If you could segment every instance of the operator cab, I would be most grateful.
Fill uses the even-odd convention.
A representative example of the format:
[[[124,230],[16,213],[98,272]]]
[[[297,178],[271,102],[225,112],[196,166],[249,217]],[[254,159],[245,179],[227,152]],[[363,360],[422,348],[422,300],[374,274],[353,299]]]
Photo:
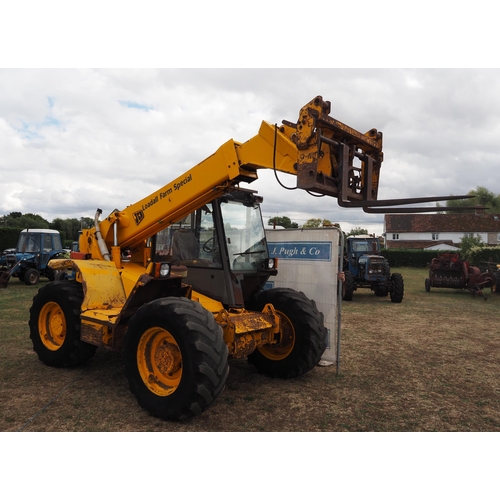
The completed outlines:
[[[244,307],[246,302],[255,292],[263,287],[269,277],[276,274],[275,260],[269,258],[267,243],[260,208],[262,199],[249,190],[238,189],[225,194],[171,225],[157,235],[155,253],[176,265],[182,265],[188,268],[187,276],[183,279],[184,283],[195,285],[196,291],[209,296],[223,303],[225,307]]]
[[[59,231],[47,229],[26,229],[21,231],[19,237],[16,249],[16,253],[35,253],[42,252],[47,253],[56,250],[63,250]]]

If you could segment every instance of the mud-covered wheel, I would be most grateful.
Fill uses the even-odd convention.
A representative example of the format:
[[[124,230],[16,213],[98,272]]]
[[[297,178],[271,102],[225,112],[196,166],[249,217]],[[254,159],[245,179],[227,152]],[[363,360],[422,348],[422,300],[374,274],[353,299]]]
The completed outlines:
[[[211,407],[223,390],[229,372],[228,361],[228,349],[223,339],[223,332],[211,313],[205,309],[198,303],[185,298],[162,298],[142,306],[130,320],[125,340],[125,372],[128,379],[131,392],[135,395],[140,406],[153,415],[166,420],[184,420],[199,414]]]
[[[342,297],[344,301],[352,301],[354,292],[356,287],[354,277],[350,271],[345,271],[344,273],[345,279],[343,283],[342,293]]]
[[[310,300],[301,292],[285,288],[278,288],[263,291],[256,295],[249,308],[260,312],[266,304],[271,303],[280,317],[281,329],[281,343],[274,345],[265,345],[257,348],[253,353],[248,356],[248,361],[256,367],[258,371],[271,377],[284,378],[290,378],[299,376],[309,371],[317,365],[326,348],[327,330],[324,325],[323,314],[318,311],[314,301]]]
[[[390,298],[393,303],[401,303],[403,299],[404,293],[404,284],[402,275],[398,273],[393,273],[391,277],[391,285]]]
[[[39,272],[35,269],[27,269],[23,275],[23,279],[26,285],[35,285],[38,283],[40,276]]]
[[[48,365],[58,367],[67,367],[84,363],[94,355],[97,347],[80,340],[80,331],[81,325],[80,318],[81,306],[83,299],[82,284],[75,282],[59,282],[49,283],[40,289],[34,299],[30,311],[29,328],[34,351],[38,354],[39,359]]]
[[[425,281],[425,288],[426,292],[430,292],[431,290],[431,282],[430,278],[426,278]]]

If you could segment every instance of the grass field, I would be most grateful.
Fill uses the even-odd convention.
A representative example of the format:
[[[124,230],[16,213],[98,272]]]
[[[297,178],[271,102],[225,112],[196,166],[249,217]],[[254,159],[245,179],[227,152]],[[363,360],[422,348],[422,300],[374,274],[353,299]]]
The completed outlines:
[[[290,380],[273,380],[260,375],[244,360],[230,362],[230,372],[225,391],[213,407],[201,415],[185,423],[164,422],[150,416],[139,407],[128,389],[120,354],[101,350],[85,365],[70,369],[53,369],[42,364],[32,349],[27,323],[32,297],[44,282],[31,288],[13,278],[6,289],[0,289],[0,431],[12,431],[335,431],[500,431],[500,295],[486,291],[487,301],[466,291],[443,289],[423,290],[427,270],[393,269],[403,274],[405,281],[405,296],[402,304],[395,304],[366,290],[356,291],[352,302],[343,303],[342,318],[341,371],[338,377],[334,366],[316,368],[301,378]]]

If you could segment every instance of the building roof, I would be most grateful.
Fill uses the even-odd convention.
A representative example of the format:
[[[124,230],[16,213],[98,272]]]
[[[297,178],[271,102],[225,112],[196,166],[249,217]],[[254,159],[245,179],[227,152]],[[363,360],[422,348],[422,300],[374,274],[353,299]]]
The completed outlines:
[[[435,233],[454,232],[468,232],[472,233],[483,232],[500,232],[500,214],[495,214],[447,213],[449,214],[385,214],[385,229],[386,233],[414,232],[431,232]]]

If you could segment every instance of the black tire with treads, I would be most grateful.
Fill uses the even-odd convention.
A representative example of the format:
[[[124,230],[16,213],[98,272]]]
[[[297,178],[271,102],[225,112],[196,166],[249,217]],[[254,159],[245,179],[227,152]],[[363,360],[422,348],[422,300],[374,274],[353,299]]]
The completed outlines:
[[[39,359],[49,366],[60,367],[69,367],[84,363],[94,356],[97,347],[80,340],[81,321],[80,316],[83,294],[82,286],[79,282],[53,281],[41,288],[35,296],[30,311],[30,317],[29,321],[30,333],[34,351],[38,354]]]
[[[205,309],[197,302],[184,298],[162,298],[143,305],[130,320],[126,335],[124,352],[125,372],[128,379],[131,392],[135,395],[140,406],[154,416],[167,420],[185,420],[201,413],[213,405],[218,397],[223,391],[229,370],[228,363],[228,349],[223,339],[222,329],[215,320],[213,314]],[[161,371],[168,367],[170,371]]]
[[[257,348],[253,353],[248,356],[248,361],[256,367],[258,371],[269,376],[279,378],[290,378],[300,376],[314,368],[318,363],[326,348],[327,330],[324,325],[323,313],[319,312],[314,301],[308,299],[304,293],[286,288],[277,288],[263,291],[256,295],[249,305],[249,309],[260,311],[267,304],[271,303],[281,317],[284,325],[290,329],[293,339],[288,348],[270,345]]]

